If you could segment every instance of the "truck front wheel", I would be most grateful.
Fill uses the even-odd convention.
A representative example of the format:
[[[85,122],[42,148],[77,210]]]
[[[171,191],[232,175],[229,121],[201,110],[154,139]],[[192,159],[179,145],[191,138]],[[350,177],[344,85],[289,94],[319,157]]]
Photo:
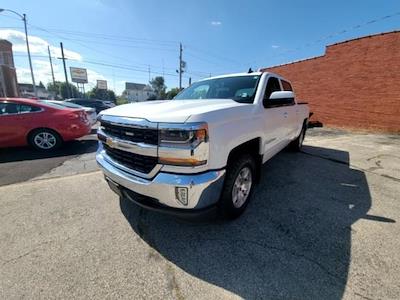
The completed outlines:
[[[220,202],[220,212],[225,218],[232,219],[239,217],[245,210],[249,202],[254,186],[256,173],[255,172],[256,168],[254,158],[250,155],[246,154],[241,156],[234,158],[227,167],[227,171]]]

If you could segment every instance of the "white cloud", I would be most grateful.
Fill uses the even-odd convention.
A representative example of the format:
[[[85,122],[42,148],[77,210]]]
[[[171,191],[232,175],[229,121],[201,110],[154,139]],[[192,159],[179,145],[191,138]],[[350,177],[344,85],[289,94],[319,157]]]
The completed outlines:
[[[272,45],[271,48],[276,49],[281,47],[278,45]]]
[[[211,21],[210,25],[211,24],[213,26],[218,26],[222,25],[222,22],[220,21]]]
[[[52,82],[52,78],[50,64],[48,58],[47,59],[48,53],[47,47],[49,44],[52,57],[61,57],[61,49],[58,47],[50,45],[50,43],[38,36],[29,35],[29,43],[32,56],[32,62],[36,85],[41,81],[45,85],[50,82]],[[27,57],[24,56],[27,54],[25,36],[23,32],[15,30],[0,30],[0,39],[6,39],[13,43],[13,53],[24,53],[23,64],[18,64],[18,60],[16,60],[16,68],[17,78],[19,83],[30,83],[32,82],[30,70],[28,66]],[[71,80],[69,66],[86,68],[85,64],[81,55],[77,52],[70,50],[64,48],[64,54],[69,59],[67,62],[67,69],[68,79]],[[92,69],[87,69],[88,78],[88,82],[85,86],[86,91],[96,86],[98,79],[107,80],[109,89],[113,89],[114,85],[114,82],[100,73]],[[65,81],[64,69],[61,60],[53,59],[53,68],[56,81]],[[116,81],[115,86],[116,92],[120,94],[124,88],[125,81],[122,82]],[[42,58],[35,57],[35,55],[46,56]]]
[[[50,45],[47,41],[37,36],[29,35],[29,43],[30,51],[32,55],[48,55],[48,51],[47,47],[50,46],[50,51],[52,56],[61,57],[61,48]],[[6,30],[0,30],[0,38],[8,40],[13,43],[13,51],[16,52],[27,53],[25,34],[21,31],[5,29]],[[77,52],[66,49],[64,49],[64,53],[67,58],[80,61],[82,60],[82,56]]]

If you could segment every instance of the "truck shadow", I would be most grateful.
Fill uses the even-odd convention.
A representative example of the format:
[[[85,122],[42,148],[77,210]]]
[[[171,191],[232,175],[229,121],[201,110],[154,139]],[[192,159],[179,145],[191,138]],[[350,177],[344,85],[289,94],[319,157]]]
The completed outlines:
[[[158,253],[191,275],[247,299],[258,298],[298,298],[341,299],[345,289],[349,270],[351,246],[352,224],[361,218],[365,218],[371,221],[395,222],[384,217],[368,216],[367,213],[371,205],[371,197],[367,181],[363,172],[349,168],[349,153],[337,150],[305,146],[304,153],[293,153],[284,151],[264,165],[262,178],[246,211],[240,218],[232,222],[212,221],[191,223],[143,210],[127,200],[120,199],[121,210],[135,232]],[[316,151],[319,155],[313,156]]]

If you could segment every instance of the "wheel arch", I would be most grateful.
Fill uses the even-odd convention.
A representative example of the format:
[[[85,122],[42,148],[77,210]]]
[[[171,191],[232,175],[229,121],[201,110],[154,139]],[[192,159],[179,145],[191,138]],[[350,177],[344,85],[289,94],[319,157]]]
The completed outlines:
[[[256,168],[256,179],[257,183],[260,179],[261,175],[262,159],[262,155],[260,154],[261,144],[261,139],[262,138],[258,137],[245,142],[233,148],[229,153],[227,161],[227,166],[236,158],[241,155],[246,154],[250,154],[253,158],[255,162]]]

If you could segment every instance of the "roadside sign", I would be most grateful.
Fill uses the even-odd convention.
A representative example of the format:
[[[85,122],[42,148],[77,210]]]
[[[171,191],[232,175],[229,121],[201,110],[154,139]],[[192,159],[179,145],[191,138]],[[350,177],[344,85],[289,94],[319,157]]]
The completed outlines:
[[[102,89],[107,90],[107,81],[105,80],[97,80],[97,87],[98,89]]]
[[[70,71],[71,77],[72,82],[79,83],[88,83],[87,70],[83,68],[80,68],[70,67]]]

